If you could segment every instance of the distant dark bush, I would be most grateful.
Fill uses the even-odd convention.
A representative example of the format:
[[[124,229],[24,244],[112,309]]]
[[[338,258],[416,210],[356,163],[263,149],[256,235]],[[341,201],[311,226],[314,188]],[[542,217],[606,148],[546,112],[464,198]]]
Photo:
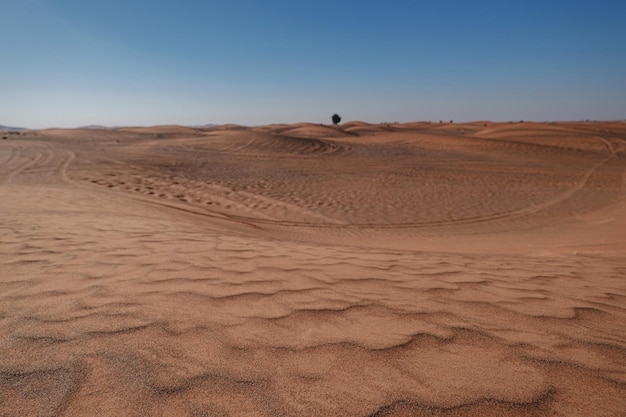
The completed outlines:
[[[332,123],[336,125],[340,123],[341,119],[341,118],[338,114],[334,114],[332,117]]]

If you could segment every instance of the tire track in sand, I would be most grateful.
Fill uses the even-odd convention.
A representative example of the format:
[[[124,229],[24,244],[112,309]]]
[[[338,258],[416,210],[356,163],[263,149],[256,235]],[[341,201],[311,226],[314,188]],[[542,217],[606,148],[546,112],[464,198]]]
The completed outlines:
[[[22,172],[30,167],[34,166],[36,164],[44,157],[44,153],[36,149],[35,152],[29,152],[23,153],[20,149],[13,147],[13,153],[15,156],[11,158],[11,162],[16,159],[18,162],[16,166],[10,166],[6,167],[8,172],[5,173],[1,181],[4,184],[8,184],[12,183],[14,178]],[[24,161],[22,160],[27,159]]]
[[[1,183],[6,184],[12,184],[17,182],[18,178],[30,174],[38,178],[45,178],[47,183],[61,183],[68,184],[72,183],[67,174],[67,170],[76,156],[75,152],[56,148],[47,144],[43,145],[25,142],[17,146],[4,147],[0,149],[10,149],[10,155],[0,167]]]

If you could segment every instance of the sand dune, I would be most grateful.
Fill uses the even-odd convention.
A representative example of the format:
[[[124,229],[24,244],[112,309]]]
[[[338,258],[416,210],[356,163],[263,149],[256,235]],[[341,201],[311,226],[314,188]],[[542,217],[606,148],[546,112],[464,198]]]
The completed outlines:
[[[352,121],[337,127],[306,124],[245,127],[232,125],[197,129],[176,127],[31,131],[0,143],[0,348],[0,414],[8,416],[588,416],[626,416],[626,125],[617,123],[565,123],[371,124]]]

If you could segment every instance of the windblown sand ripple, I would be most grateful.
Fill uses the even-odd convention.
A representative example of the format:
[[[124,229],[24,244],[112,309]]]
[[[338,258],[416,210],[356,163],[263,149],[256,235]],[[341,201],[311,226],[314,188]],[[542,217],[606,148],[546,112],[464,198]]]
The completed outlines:
[[[353,122],[340,128],[307,124],[197,129],[175,127],[29,132],[0,144],[0,414],[11,416],[530,416],[624,416],[626,408],[626,127],[622,124],[561,124],[371,125]]]

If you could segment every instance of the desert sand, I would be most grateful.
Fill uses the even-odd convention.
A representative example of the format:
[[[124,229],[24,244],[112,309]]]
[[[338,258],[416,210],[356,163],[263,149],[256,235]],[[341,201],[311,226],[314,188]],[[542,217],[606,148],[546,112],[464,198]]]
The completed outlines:
[[[626,123],[564,123],[370,124],[353,121],[336,127],[303,123],[252,127],[231,125],[200,129],[173,127],[26,131],[0,141],[0,415],[15,416],[626,416]]]

